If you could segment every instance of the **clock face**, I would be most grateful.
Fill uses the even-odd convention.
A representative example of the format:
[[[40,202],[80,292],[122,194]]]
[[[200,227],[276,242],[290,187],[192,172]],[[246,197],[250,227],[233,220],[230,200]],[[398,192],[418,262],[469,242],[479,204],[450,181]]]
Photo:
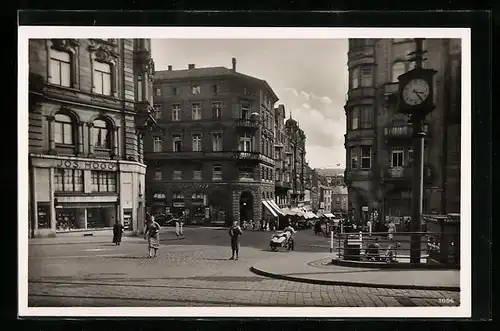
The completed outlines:
[[[420,79],[413,79],[405,85],[402,92],[402,96],[403,100],[407,105],[411,106],[415,106],[424,103],[428,98],[430,93],[430,89],[429,85],[426,80]]]

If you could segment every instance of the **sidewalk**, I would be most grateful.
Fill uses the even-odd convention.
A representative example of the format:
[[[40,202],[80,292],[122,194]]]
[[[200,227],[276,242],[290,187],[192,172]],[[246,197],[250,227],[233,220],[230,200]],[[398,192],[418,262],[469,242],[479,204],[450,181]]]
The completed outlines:
[[[281,252],[276,253],[281,254],[279,258],[258,262],[251,267],[251,271],[262,276],[293,281],[317,284],[388,288],[397,289],[460,291],[460,270],[428,270],[424,269],[414,270],[381,269],[339,266],[330,264],[333,256],[323,253],[317,253]]]

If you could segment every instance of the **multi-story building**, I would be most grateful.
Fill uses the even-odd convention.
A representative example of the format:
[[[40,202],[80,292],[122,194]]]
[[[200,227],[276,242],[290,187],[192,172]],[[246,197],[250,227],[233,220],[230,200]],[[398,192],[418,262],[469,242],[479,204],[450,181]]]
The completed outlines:
[[[285,149],[285,159],[286,173],[290,175],[290,184],[291,188],[289,189],[290,201],[290,205],[301,207],[304,205],[305,184],[304,180],[306,160],[305,162],[306,151],[305,147],[306,137],[304,131],[300,128],[299,123],[291,117],[285,121],[285,127],[286,140]]]
[[[142,129],[153,122],[149,114],[152,92],[152,79],[154,72],[154,64],[151,58],[149,39],[29,39],[29,196],[30,234],[34,236],[53,235],[62,232],[109,228],[118,220],[134,231],[143,227],[145,201],[144,196],[146,167],[142,157]]]
[[[237,72],[234,57],[231,69],[222,67],[197,68],[191,63],[187,69],[173,70],[171,66],[166,70],[156,72],[154,84],[156,119],[161,130],[153,130],[145,140],[145,159],[148,165],[146,194],[148,207],[153,214],[170,213],[176,216],[184,211],[188,212],[188,223],[199,223],[226,224],[232,220],[262,220],[266,211],[274,215],[276,211],[268,202],[274,202],[275,192],[274,104],[278,98],[266,81]]]
[[[335,186],[331,187],[331,212],[335,214],[343,215],[347,215],[348,209],[348,192],[347,187],[343,186],[345,185],[341,185],[339,186]]]
[[[322,169],[315,169],[316,172],[326,180],[326,184],[324,185],[333,186],[344,186],[345,184],[344,179],[344,175],[345,169],[337,168],[324,168]]]
[[[346,179],[349,197],[349,208],[356,222],[364,222],[372,211],[379,210],[382,222],[392,216],[397,222],[399,218],[411,216],[412,159],[412,129],[408,122],[408,117],[397,112],[398,76],[414,67],[414,62],[408,60],[408,54],[416,49],[414,39],[350,39],[349,44],[348,60],[349,74],[349,88],[345,107],[347,132],[345,136],[346,160]],[[426,132],[424,155],[424,196],[423,205],[424,213],[451,213],[460,212],[460,101],[461,45],[459,39],[425,39],[423,45],[426,52],[423,66],[438,71],[434,77],[434,102],[437,108],[426,117]]]
[[[275,199],[278,206],[282,208],[287,207],[290,203],[290,198],[289,191],[291,188],[291,169],[287,163],[287,159],[286,148],[288,141],[286,134],[285,127],[286,110],[284,105],[280,105],[274,109],[275,114],[275,125],[274,129],[275,139],[274,149],[275,167]]]
[[[325,214],[331,213],[332,207],[332,188],[329,187],[324,185],[320,185],[319,188],[319,192],[320,206],[319,211],[320,211]]]

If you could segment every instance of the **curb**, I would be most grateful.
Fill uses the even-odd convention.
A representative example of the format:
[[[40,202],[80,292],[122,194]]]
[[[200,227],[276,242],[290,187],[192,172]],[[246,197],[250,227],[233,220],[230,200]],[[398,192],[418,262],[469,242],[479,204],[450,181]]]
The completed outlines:
[[[372,262],[353,261],[349,261],[332,258],[330,264],[339,266],[348,267],[357,267],[379,269],[405,270],[461,270],[457,266],[452,268],[448,266],[437,264],[423,264],[401,263]]]
[[[258,275],[276,279],[286,280],[290,281],[321,285],[353,286],[354,287],[382,288],[393,289],[427,290],[448,291],[459,292],[461,291],[460,287],[454,286],[436,286],[414,285],[392,284],[372,283],[358,282],[354,282],[330,280],[314,279],[291,276],[269,272],[261,269],[256,268],[253,266],[250,267],[250,271]]]

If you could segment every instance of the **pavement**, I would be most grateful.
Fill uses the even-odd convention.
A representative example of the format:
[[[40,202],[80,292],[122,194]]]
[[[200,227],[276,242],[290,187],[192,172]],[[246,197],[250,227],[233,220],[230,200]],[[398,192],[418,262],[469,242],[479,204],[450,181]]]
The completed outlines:
[[[223,307],[235,306],[344,307],[369,307],[456,306],[460,304],[460,292],[425,289],[395,289],[380,287],[355,286],[351,284],[336,285],[311,283],[272,278],[255,274],[249,270],[253,266],[287,265],[291,259],[297,261],[317,261],[328,256],[329,242],[323,237],[314,236],[311,231],[297,233],[296,252],[270,252],[268,244],[271,233],[246,231],[241,239],[240,260],[230,261],[229,239],[227,233],[205,228],[186,228],[184,240],[177,240],[172,229],[167,228],[160,234],[161,242],[159,256],[154,259],[147,258],[147,242],[140,237],[124,237],[121,246],[113,246],[111,238],[99,237],[65,238],[61,237],[30,239],[28,253],[28,307],[110,307],[218,306]]]

